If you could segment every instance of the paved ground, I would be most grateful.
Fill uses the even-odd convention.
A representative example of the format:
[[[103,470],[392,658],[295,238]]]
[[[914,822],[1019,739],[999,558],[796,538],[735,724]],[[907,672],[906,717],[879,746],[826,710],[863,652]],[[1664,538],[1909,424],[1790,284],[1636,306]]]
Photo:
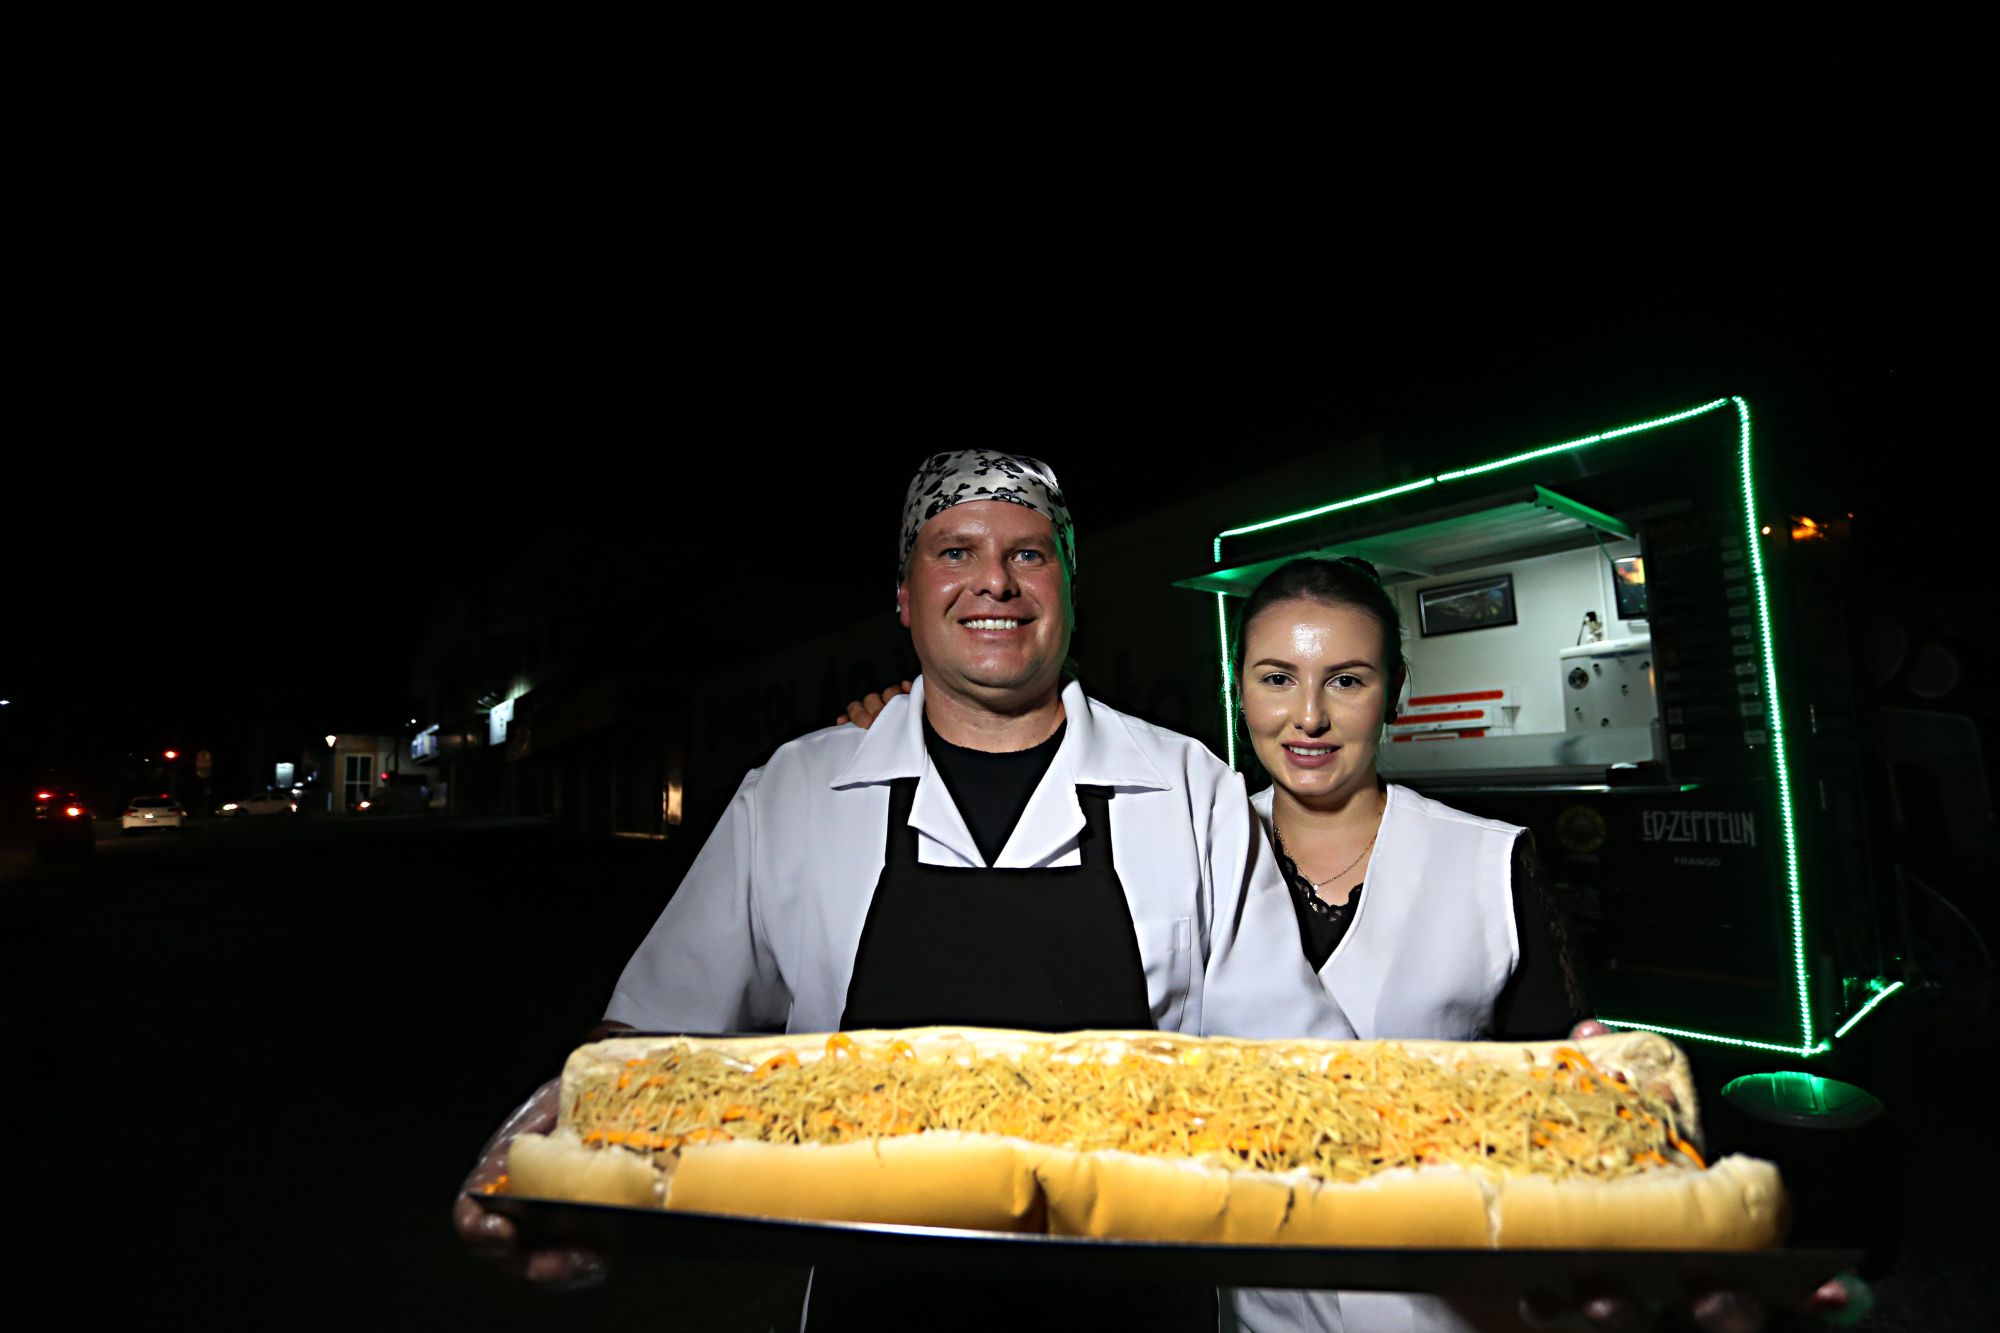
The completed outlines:
[[[655,1265],[594,1291],[554,1297],[518,1288],[461,1251],[446,1222],[458,1180],[503,1112],[558,1068],[568,1046],[598,1018],[620,965],[664,900],[673,852],[656,842],[577,842],[546,826],[414,820],[245,823],[101,844],[96,860],[6,880],[7,1048],[27,1075],[31,1236],[18,1270],[47,1280],[80,1326],[269,1311],[271,1327],[763,1328],[793,1323],[804,1274],[758,1266]]]
[[[9,1264],[76,1326],[255,1317],[276,1327],[760,1330],[793,1326],[804,1274],[758,1263],[664,1262],[629,1266],[601,1289],[557,1297],[523,1290],[461,1250],[447,1227],[448,1203],[475,1150],[505,1110],[557,1068],[570,1043],[596,1020],[621,963],[656,914],[687,850],[677,843],[579,840],[547,825],[415,818],[200,825],[182,837],[107,838],[88,862],[16,867],[3,879],[5,1032],[21,1108],[16,1158],[29,1181]],[[1964,1329],[2000,1326],[1985,1238],[1997,1181],[1988,1126],[1994,1102],[1987,1037],[1971,1015],[1913,1003],[1879,1027],[1881,1086],[1899,1113],[1897,1138],[1867,1141],[1850,1185],[1838,1164],[1800,1178],[1818,1194],[1865,1208],[1867,1180],[1880,1180],[1881,1234],[1903,1239],[1883,1275],[1877,1329]]]

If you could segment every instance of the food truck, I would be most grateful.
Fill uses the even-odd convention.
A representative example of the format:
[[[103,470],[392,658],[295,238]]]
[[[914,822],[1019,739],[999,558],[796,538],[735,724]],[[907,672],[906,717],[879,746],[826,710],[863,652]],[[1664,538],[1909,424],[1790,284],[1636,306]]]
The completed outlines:
[[[1760,495],[1751,405],[1734,395],[1557,443],[1502,442],[1458,467],[1359,495],[1334,495],[1215,535],[1210,565],[1177,584],[1214,598],[1230,763],[1255,765],[1234,731],[1233,604],[1290,558],[1355,556],[1373,563],[1404,620],[1409,678],[1380,745],[1380,773],[1454,806],[1530,828],[1566,911],[1595,1009],[1607,1023],[1808,1060],[1827,1054],[1905,985],[1892,905],[1873,874],[1839,604],[1841,519],[1784,513]]]

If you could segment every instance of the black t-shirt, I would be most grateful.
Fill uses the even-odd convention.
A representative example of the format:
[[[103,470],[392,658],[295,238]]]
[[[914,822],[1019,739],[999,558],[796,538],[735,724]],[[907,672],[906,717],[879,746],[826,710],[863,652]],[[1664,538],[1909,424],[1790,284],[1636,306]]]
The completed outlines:
[[[1066,730],[1066,719],[1047,740],[1026,750],[995,753],[961,747],[944,740],[925,717],[923,724],[927,750],[986,864],[990,867],[997,859],[1037,787],[1052,762]]]
[[[1563,1037],[1586,1012],[1568,953],[1563,920],[1553,905],[1546,874],[1528,832],[1516,837],[1512,855],[1512,895],[1520,952],[1519,962],[1495,1004],[1493,1036],[1508,1039],[1533,1040]],[[1355,914],[1364,885],[1355,885],[1344,905],[1332,906],[1320,898],[1278,841],[1279,861],[1291,890],[1302,946],[1315,973],[1322,968],[1345,934]]]

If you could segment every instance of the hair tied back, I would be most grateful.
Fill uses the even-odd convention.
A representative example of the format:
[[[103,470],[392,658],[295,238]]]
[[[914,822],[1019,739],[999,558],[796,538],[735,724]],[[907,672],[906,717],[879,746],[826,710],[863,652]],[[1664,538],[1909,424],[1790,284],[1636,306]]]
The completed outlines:
[[[1352,555],[1338,557],[1335,562],[1365,575],[1379,585],[1382,581],[1377,568],[1370,561]]]

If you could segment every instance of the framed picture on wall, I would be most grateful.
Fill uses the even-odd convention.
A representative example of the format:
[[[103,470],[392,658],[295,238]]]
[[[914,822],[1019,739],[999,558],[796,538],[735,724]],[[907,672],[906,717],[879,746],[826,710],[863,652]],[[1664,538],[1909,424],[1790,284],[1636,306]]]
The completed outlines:
[[[1615,604],[1618,618],[1627,621],[1648,619],[1648,600],[1643,559],[1639,554],[1613,559]]]
[[[1421,637],[1428,637],[1517,624],[1517,617],[1512,575],[1508,573],[1470,581],[1419,590],[1417,596]]]

